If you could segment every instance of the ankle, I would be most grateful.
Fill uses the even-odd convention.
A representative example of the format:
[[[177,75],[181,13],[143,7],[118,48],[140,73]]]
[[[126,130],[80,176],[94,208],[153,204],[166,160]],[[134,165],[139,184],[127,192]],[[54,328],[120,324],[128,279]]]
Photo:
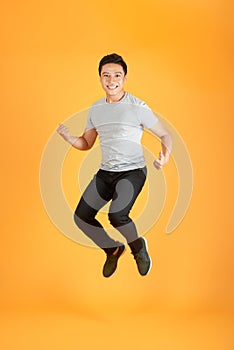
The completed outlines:
[[[132,254],[134,254],[138,253],[143,246],[141,237],[140,237],[135,240],[129,243],[128,244],[132,252]]]

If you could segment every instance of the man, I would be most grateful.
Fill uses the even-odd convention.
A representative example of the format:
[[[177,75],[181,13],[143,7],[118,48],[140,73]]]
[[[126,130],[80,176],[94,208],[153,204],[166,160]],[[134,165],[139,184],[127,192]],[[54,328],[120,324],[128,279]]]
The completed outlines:
[[[102,161],[99,170],[87,187],[78,204],[74,214],[75,223],[82,231],[106,253],[106,259],[103,269],[103,277],[110,277],[116,271],[118,260],[125,250],[125,244],[114,240],[108,235],[100,223],[95,217],[98,212],[107,202],[111,201],[108,215],[111,225],[121,233],[125,238],[135,259],[139,273],[143,276],[149,272],[151,265],[151,260],[148,253],[146,239],[139,236],[135,225],[129,216],[130,211],[145,183],[147,171],[141,143],[141,137],[145,126],[161,139],[162,150],[154,163],[155,169],[160,169],[168,162],[172,144],[172,139],[170,134],[147,105],[142,101],[124,90],[124,85],[127,78],[127,66],[122,57],[116,54],[110,54],[102,58],[99,64],[99,74],[102,87],[106,93],[106,97],[99,100],[93,104],[89,111],[86,129],[81,137],[71,136],[67,127],[61,124],[57,130],[60,135],[75,148],[79,150],[90,150],[94,144],[97,136],[99,136],[102,155]]]

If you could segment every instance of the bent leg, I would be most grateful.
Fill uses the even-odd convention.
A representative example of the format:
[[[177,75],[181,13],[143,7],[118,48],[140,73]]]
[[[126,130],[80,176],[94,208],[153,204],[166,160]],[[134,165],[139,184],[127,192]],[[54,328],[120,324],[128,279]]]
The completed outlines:
[[[135,241],[139,238],[135,224],[129,216],[129,214],[136,200],[142,189],[146,179],[146,168],[138,169],[127,172],[121,177],[116,185],[114,196],[110,207],[109,216],[110,223],[125,237],[131,248],[131,242]]]
[[[110,248],[115,250],[122,243],[117,242],[110,237],[106,232],[101,224],[95,217],[100,209],[109,201],[112,195],[109,189],[106,185],[96,174],[91,182],[90,182],[76,208],[74,215],[74,220],[76,224],[94,243],[107,252],[109,252]]]

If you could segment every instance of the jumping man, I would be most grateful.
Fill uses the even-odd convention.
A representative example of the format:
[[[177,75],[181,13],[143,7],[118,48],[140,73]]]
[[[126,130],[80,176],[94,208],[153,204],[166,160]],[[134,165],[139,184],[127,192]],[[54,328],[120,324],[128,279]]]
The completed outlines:
[[[107,95],[93,104],[89,111],[86,127],[82,136],[72,136],[65,125],[60,124],[57,130],[60,135],[75,148],[79,150],[88,150],[92,148],[98,135],[102,154],[102,160],[99,169],[85,190],[78,204],[74,214],[74,219],[77,226],[98,246],[106,253],[106,260],[103,267],[103,277],[110,277],[116,271],[118,260],[126,248],[125,244],[112,239],[107,233],[99,221],[95,218],[98,212],[107,202],[111,201],[108,216],[111,225],[121,233],[125,238],[135,259],[139,273],[143,276],[149,272],[151,265],[151,260],[149,256],[146,239],[138,235],[136,226],[129,216],[130,211],[143,187],[147,174],[147,170],[141,144],[141,139],[144,128],[148,129],[161,139],[162,149],[154,163],[155,168],[159,170],[168,162],[172,146],[172,138],[169,132],[158,119],[145,102],[125,91],[124,87],[127,77],[127,66],[122,57],[116,54],[110,54],[102,58],[99,64],[99,73],[101,85]]]

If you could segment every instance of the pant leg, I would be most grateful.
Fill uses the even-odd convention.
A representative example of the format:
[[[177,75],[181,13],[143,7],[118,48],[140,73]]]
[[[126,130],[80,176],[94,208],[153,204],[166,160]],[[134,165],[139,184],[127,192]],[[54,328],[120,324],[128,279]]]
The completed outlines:
[[[74,215],[74,220],[77,226],[97,245],[104,250],[109,252],[110,248],[115,248],[120,245],[120,242],[115,241],[108,235],[99,221],[95,219],[95,217],[99,210],[112,198],[113,194],[113,189],[105,183],[101,177],[96,174],[93,179],[87,187],[76,208]]]
[[[126,239],[129,244],[139,238],[136,227],[133,221],[129,216],[130,211],[132,208],[145,183],[147,170],[144,168],[142,169],[138,169],[123,173],[123,174],[116,184],[115,191],[110,207],[109,214],[108,214],[110,222]]]

